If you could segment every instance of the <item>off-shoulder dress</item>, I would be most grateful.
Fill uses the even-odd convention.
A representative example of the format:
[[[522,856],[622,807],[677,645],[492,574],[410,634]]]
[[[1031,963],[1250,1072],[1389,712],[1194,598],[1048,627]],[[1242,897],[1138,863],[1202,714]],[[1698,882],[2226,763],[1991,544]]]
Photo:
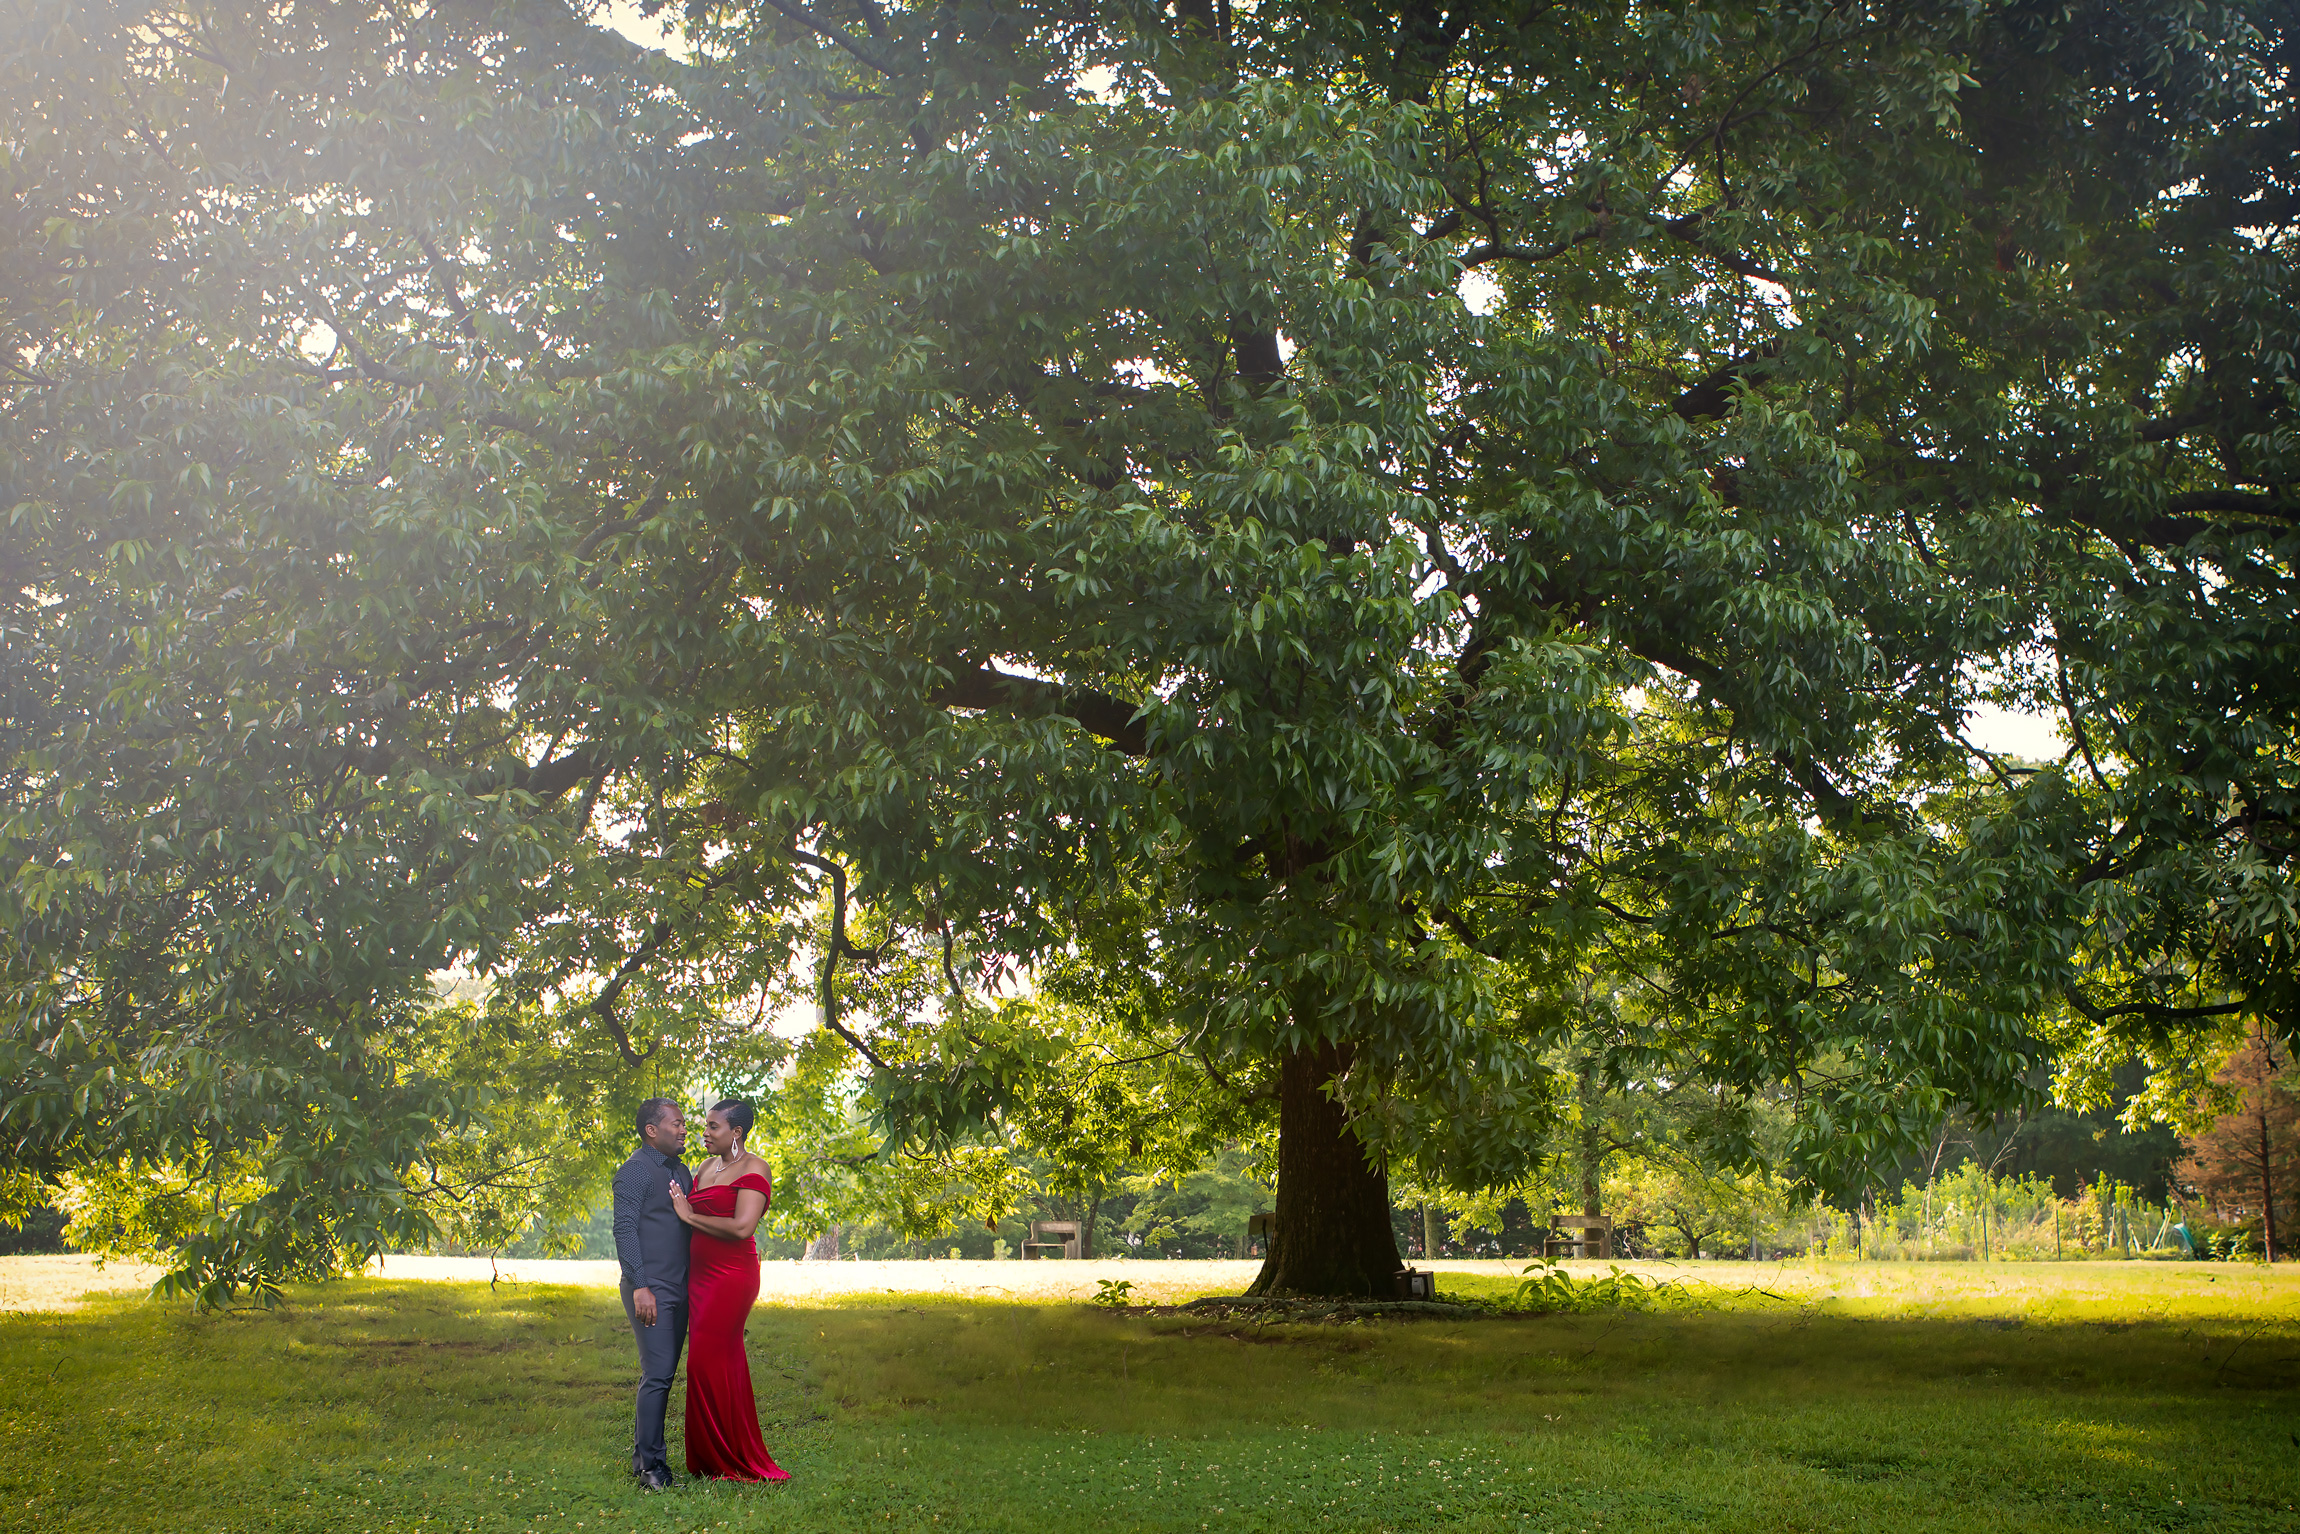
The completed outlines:
[[[691,1475],[741,1480],[786,1480],[789,1474],[769,1455],[760,1431],[744,1340],[745,1325],[760,1289],[760,1264],[752,1239],[733,1240],[699,1229],[692,1232],[688,1281],[689,1323],[685,1439],[687,1468]],[[748,1189],[772,1196],[770,1180],[756,1173],[747,1173],[728,1183],[693,1188],[690,1206],[699,1214],[733,1218],[738,1190]]]

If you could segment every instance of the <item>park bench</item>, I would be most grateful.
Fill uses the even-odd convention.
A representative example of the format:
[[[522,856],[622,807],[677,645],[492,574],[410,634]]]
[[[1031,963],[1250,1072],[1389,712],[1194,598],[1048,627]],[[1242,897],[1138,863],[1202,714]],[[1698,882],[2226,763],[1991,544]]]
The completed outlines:
[[[1078,1221],[1035,1221],[1030,1224],[1028,1240],[1022,1245],[1022,1256],[1026,1261],[1041,1256],[1055,1256],[1067,1259],[1076,1259],[1081,1255],[1082,1227]]]
[[[1542,1253],[1543,1258],[1559,1256],[1611,1258],[1613,1226],[1611,1217],[1601,1216],[1553,1216],[1550,1222],[1551,1232],[1544,1237]],[[1577,1236],[1562,1236],[1562,1231],[1579,1231]]]

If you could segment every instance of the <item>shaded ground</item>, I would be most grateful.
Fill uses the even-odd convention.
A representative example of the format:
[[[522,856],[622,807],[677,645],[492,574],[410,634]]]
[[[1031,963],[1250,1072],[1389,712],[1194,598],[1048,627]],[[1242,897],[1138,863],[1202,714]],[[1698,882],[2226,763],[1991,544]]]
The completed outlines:
[[[1310,1326],[1106,1314],[1081,1305],[848,1295],[763,1307],[750,1324],[768,1443],[798,1478],[783,1488],[696,1486],[649,1498],[618,1472],[628,1430],[629,1346],[612,1293],[594,1287],[357,1281],[305,1296],[286,1312],[207,1316],[120,1295],[0,1323],[0,1528],[486,1534],[771,1530],[1614,1530],[2300,1530],[2300,1281],[2285,1273],[2101,1264],[1865,1276],[1903,1294],[1818,1302],[1707,1290],[1658,1313]],[[1973,1316],[1877,1320],[1912,1303]],[[1459,1275],[1450,1288],[1504,1287],[1499,1278]],[[2102,1314],[2121,1287],[2128,1314]]]

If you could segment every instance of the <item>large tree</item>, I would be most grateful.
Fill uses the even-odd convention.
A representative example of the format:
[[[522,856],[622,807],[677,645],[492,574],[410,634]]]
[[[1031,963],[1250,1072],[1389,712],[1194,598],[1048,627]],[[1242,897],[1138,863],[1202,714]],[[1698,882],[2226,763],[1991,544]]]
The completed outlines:
[[[1396,1266],[1384,1181],[1392,1158],[1464,1187],[1520,1177],[1552,1111],[1541,998],[1603,932],[1640,954],[1684,1068],[1731,1088],[1798,1087],[1806,1172],[1845,1181],[1948,1105],[2016,1099],[2062,1001],[2117,1038],[2265,1007],[2291,1023],[2293,14],[2282,4],[1627,5],[781,0],[687,10],[675,51],[643,49],[561,0],[332,7],[7,0],[0,244],[8,950],[0,1038],[11,1165],[235,1157],[261,1194],[219,1210],[185,1262],[224,1284],[277,1267],[291,1232],[355,1247],[398,1218],[396,1170],[451,1103],[384,1046],[449,962],[491,971],[592,1049],[640,1065],[654,1019],[715,1013],[804,957],[897,1138],[955,1145],[998,1111],[1035,1056],[972,1022],[963,994],[907,1019],[840,1012],[850,913],[948,942],[954,990],[1071,940],[1082,907],[1124,889],[1154,913],[1139,946],[1213,1082],[1279,1104],[1278,1228],[1264,1288],[1364,1293]],[[2016,770],[1966,739],[1970,709],[1989,699],[2067,707],[2077,733],[2066,769]],[[827,929],[786,917],[828,894]]]

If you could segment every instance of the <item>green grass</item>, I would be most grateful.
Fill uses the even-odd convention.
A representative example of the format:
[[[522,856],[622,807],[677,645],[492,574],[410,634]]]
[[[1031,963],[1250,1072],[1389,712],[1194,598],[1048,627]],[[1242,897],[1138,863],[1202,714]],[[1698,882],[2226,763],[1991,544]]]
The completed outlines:
[[[147,1301],[105,1296],[74,1312],[0,1316],[0,1529],[480,1534],[773,1530],[1704,1530],[2300,1530],[2300,1282],[2244,1270],[2131,1265],[2123,1275],[2000,1267],[1899,1285],[1899,1301],[1849,1294],[1818,1304],[1743,1292],[1704,1307],[1497,1322],[1266,1326],[943,1299],[761,1308],[750,1330],[768,1445],[797,1478],[783,1487],[695,1486],[647,1497],[624,1474],[631,1352],[613,1294],[596,1290],[351,1282],[304,1296],[286,1312],[199,1316]],[[1936,1315],[1897,1320],[1927,1284]],[[1450,1290],[1502,1289],[1500,1280],[1455,1278]]]

